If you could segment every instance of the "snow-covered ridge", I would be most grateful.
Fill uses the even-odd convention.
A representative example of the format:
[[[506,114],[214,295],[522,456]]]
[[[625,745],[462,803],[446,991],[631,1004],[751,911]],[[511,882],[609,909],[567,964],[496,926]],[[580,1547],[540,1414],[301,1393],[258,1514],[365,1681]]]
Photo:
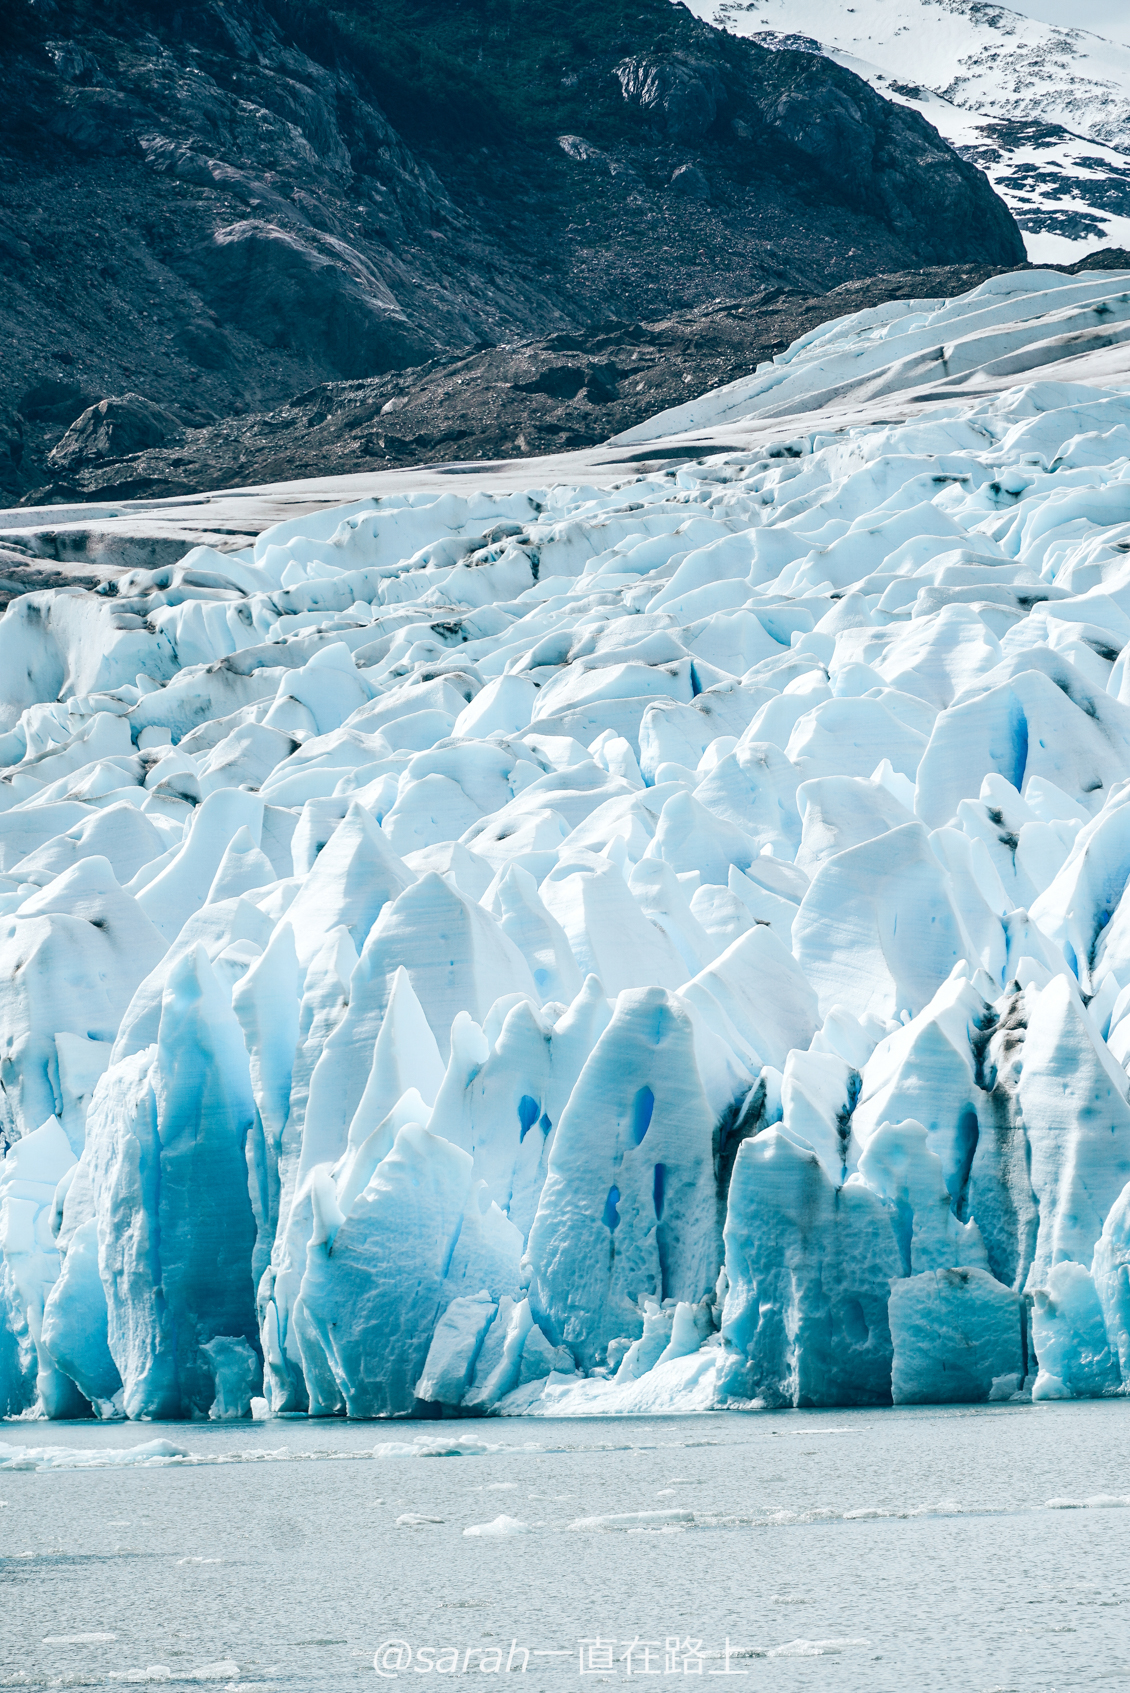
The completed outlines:
[[[604,490],[571,484],[394,495],[280,523],[236,555],[199,547],[173,567],[121,577],[116,597],[75,590],[24,596],[0,619],[0,944],[3,1303],[0,1388],[9,1409],[140,1417],[280,1411],[405,1416],[421,1405],[548,1414],[1112,1393],[1130,1377],[1130,680],[1130,397],[1048,379],[1003,387],[1051,314],[1087,353],[1089,311],[1118,349],[1124,276],[1084,299],[1084,279],[1025,275],[965,297],[843,322],[755,377],[736,419],[781,402],[785,436]],[[981,334],[982,364],[909,417],[837,427],[827,401],[874,394],[876,345],[907,335],[900,393],[916,391],[919,328],[946,313]]]
[[[1067,263],[1102,246],[1130,246],[1130,47],[1078,28],[1057,27],[980,0],[860,0],[850,8],[835,0],[691,0],[695,15],[737,34],[821,50],[862,77],[887,98],[917,108],[957,150],[983,168],[1023,229],[1031,261]]]

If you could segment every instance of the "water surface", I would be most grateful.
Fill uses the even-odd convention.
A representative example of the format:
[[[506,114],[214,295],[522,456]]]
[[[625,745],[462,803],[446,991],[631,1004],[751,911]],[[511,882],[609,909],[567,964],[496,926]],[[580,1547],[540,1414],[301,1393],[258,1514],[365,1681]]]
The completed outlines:
[[[235,1426],[3,1423],[6,1446],[85,1450],[100,1468],[0,1470],[0,1687],[209,1686],[284,1693],[342,1693],[381,1685],[372,1659],[387,1640],[386,1669],[414,1651],[397,1683],[435,1688],[454,1653],[455,1677],[489,1685],[495,1647],[524,1693],[659,1675],[666,1687],[727,1670],[736,1691],[783,1693],[1126,1689],[1130,1675],[1130,1406],[1100,1403],[704,1416],[680,1419],[372,1424],[296,1420]],[[374,1445],[454,1433],[501,1449],[460,1457],[373,1456]],[[212,1462],[172,1467],[114,1466],[113,1453],[162,1438]],[[568,1526],[586,1518],[663,1511],[681,1515],[628,1526]],[[503,1514],[528,1529],[505,1537],[463,1534]],[[441,1519],[398,1528],[398,1517]]]

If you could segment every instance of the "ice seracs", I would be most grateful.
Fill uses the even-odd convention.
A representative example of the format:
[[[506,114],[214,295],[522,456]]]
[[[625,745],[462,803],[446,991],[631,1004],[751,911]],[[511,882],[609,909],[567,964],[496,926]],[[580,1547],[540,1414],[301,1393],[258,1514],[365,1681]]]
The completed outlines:
[[[1114,1394],[1130,1382],[1130,402],[1120,390],[1019,377],[1097,325],[1118,340],[1127,278],[1022,274],[952,302],[904,303],[827,327],[750,379],[694,405],[724,423],[761,421],[761,442],[614,486],[416,491],[289,519],[195,578],[138,572],[118,598],[79,590],[23,596],[0,619],[0,1123],[0,1404],[10,1412],[113,1417],[653,1413],[728,1405],[886,1404]],[[829,421],[828,397],[910,391],[945,338],[961,348],[928,404],[901,401],[894,422]],[[686,410],[646,427],[651,440],[689,425]]]

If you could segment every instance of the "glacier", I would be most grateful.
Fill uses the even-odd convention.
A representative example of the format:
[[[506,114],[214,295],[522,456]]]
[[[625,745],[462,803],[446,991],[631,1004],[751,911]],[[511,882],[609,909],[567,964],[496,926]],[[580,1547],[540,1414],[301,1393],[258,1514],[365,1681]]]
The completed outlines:
[[[9,1416],[132,1418],[561,1416],[1100,1397],[1130,1390],[1130,403],[1130,274],[1021,272],[948,301],[900,302],[824,326],[751,377],[631,432],[654,466],[616,477],[448,476],[284,518],[232,552],[207,544],[85,587],[26,593],[0,618],[0,1411]]]

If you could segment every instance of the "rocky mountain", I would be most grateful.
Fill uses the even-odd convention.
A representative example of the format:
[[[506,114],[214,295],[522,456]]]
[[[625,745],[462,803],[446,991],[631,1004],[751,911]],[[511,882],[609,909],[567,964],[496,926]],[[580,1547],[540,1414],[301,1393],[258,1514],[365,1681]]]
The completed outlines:
[[[0,48],[10,72],[0,113],[0,485],[9,499],[75,497],[91,467],[115,465],[206,427],[240,440],[240,419],[332,381],[359,381],[617,323],[653,323],[781,289],[811,297],[857,279],[933,265],[1009,265],[1024,259],[1018,227],[985,178],[922,120],[831,60],[738,39],[661,0],[598,7],[441,0],[427,7],[357,0],[337,11],[292,0],[220,0],[171,8],[148,0],[0,0]]]
[[[697,16],[763,44],[785,41],[821,53],[855,72],[882,94],[927,118],[963,156],[981,167],[1018,220],[1033,262],[1069,263],[1103,246],[1130,244],[1130,44],[1102,36],[1112,18],[1093,6],[1080,8],[1073,27],[1042,21],[1008,7],[975,0],[860,0],[848,7],[839,0],[690,0]]]

